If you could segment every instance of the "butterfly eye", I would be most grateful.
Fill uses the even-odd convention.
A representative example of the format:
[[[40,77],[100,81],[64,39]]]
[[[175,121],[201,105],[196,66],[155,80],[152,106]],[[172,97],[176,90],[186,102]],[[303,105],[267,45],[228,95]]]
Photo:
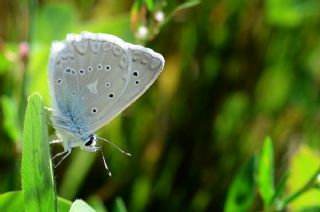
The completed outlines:
[[[90,146],[92,145],[95,139],[93,135],[90,135],[89,139],[90,140],[86,141],[85,146],[89,147]]]
[[[110,83],[108,82],[106,82],[105,85],[105,87],[110,87]]]
[[[90,72],[94,69],[91,67],[92,66],[88,67],[88,71]]]
[[[139,85],[140,81],[138,80],[134,82],[136,83],[134,84]]]
[[[85,145],[86,146],[90,146],[93,142],[94,141],[90,140],[86,142]]]

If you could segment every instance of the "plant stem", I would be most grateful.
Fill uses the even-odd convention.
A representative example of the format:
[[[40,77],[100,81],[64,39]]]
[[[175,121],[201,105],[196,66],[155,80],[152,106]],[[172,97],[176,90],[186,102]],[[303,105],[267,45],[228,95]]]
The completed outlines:
[[[288,204],[294,200],[302,194],[308,190],[314,187],[315,186],[315,182],[317,179],[318,175],[320,175],[320,166],[315,173],[306,183],[303,187],[294,193],[290,195],[284,200],[283,204],[283,208],[285,208]]]

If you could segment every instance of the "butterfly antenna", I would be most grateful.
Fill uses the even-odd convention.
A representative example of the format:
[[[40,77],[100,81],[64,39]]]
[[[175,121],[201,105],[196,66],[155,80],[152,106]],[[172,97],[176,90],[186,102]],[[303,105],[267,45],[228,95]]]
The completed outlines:
[[[95,137],[97,138],[107,142],[108,143],[119,151],[127,156],[129,156],[130,158],[131,154],[127,152],[126,152],[119,147],[113,143],[109,141],[106,139],[99,137]]]
[[[104,165],[107,171],[109,176],[111,177],[112,176],[111,172],[108,167],[106,161],[101,147],[99,147],[99,149],[103,159]]]

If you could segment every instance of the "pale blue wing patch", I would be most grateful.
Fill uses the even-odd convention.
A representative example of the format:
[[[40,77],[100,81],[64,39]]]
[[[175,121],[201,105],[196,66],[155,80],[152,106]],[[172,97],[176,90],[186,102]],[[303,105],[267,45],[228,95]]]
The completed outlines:
[[[80,85],[81,72],[79,72],[79,61],[81,61],[79,57],[86,58],[82,55],[88,50],[88,45],[86,41],[79,39],[75,39],[74,42],[69,41],[61,42],[54,43],[52,49],[51,60],[49,68],[49,79],[53,105],[53,116],[58,120],[63,120],[62,124],[63,123],[72,123],[69,125],[73,125],[73,128],[81,128],[85,123],[85,117],[79,116],[83,106],[80,102],[80,93],[81,83]],[[70,126],[62,126],[66,129],[71,131]]]
[[[53,64],[50,68],[50,74],[51,78],[50,83],[50,87],[54,96],[53,98],[53,115],[65,121],[73,122],[74,125],[81,126],[85,125],[85,119],[78,114],[81,112],[81,106],[79,97],[80,91],[80,85],[79,81],[80,75],[78,71],[79,68],[75,51],[74,46],[68,43],[64,50],[58,54],[57,58],[53,62]],[[67,52],[67,55],[62,53]]]

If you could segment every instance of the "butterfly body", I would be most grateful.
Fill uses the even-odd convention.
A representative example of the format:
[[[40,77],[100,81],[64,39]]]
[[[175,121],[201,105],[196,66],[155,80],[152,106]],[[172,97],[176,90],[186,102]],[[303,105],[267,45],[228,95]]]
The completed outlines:
[[[106,34],[97,34],[84,32],[79,35],[69,34],[64,42],[53,42],[49,64],[49,81],[53,112],[51,118],[59,138],[64,147],[64,153],[70,154],[72,148],[79,147],[87,151],[97,151],[95,132],[106,124],[144,93],[156,79],[160,73],[164,65],[164,60],[162,56],[150,49],[137,45],[129,44],[114,36]]]

